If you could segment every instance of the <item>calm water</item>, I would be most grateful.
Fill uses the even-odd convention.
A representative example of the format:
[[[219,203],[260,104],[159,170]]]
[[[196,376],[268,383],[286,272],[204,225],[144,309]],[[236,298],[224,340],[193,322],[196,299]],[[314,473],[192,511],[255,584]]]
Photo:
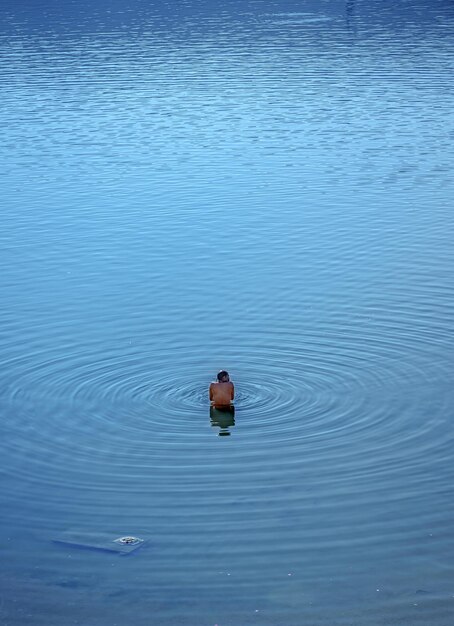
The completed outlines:
[[[2,626],[250,626],[452,626],[454,614],[453,312],[453,75],[454,5],[450,0],[274,1],[74,2],[5,0],[0,35],[2,201],[1,224],[1,509],[0,622]],[[141,536],[149,541],[131,556],[65,546],[52,541],[65,531]],[[211,423],[207,387],[220,368],[229,369],[237,390],[235,422]]]

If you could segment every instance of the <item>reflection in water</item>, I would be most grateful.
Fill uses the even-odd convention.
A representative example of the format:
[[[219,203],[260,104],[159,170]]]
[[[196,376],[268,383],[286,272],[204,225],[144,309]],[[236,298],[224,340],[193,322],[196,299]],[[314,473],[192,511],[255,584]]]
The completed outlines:
[[[0,624],[68,624],[158,626],[213,624],[288,626],[451,625],[453,484],[452,320],[454,313],[452,187],[452,82],[454,7],[452,0],[227,1],[71,0],[2,1],[0,85],[2,186],[0,291],[1,425],[0,530],[3,534]],[[152,538],[132,562],[50,545],[48,539],[66,532]],[[232,412],[212,409],[207,423],[207,376],[221,364],[237,377],[238,432]],[[219,445],[217,435],[233,437]]]
[[[352,31],[356,34],[355,24],[354,20],[355,14],[355,0],[346,0],[345,8],[347,29],[348,28],[351,32]]]
[[[220,436],[228,436],[231,434],[228,427],[233,427],[235,424],[235,409],[233,405],[229,406],[221,407],[210,406],[210,419],[212,427],[218,427],[220,430],[218,434]]]

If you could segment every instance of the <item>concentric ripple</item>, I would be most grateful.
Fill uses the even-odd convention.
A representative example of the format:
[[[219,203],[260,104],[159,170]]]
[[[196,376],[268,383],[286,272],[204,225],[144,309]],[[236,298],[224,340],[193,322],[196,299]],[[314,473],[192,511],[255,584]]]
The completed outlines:
[[[450,626],[452,585],[452,521],[454,514],[453,346],[452,89],[453,10],[448,1],[305,3],[171,3],[16,3],[6,0],[6,18],[0,25],[2,142],[1,307],[0,316],[1,519],[5,593],[0,598],[0,623],[129,625],[144,626],[206,625],[339,626],[364,623]],[[51,540],[66,529],[116,537],[144,537],[144,545],[131,560],[54,545]],[[209,409],[208,386],[221,368],[229,371],[236,388],[235,409],[223,420]]]

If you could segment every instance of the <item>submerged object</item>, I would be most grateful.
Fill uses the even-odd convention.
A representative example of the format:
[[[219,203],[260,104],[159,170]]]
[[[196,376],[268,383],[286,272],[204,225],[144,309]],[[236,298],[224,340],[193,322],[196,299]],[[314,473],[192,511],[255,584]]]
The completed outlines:
[[[114,540],[114,542],[119,544],[122,545],[136,545],[142,542],[143,542],[143,540],[139,538],[131,536],[124,536],[126,537],[121,537]]]
[[[144,544],[146,540],[132,535],[116,537],[108,533],[98,532],[83,532],[75,530],[66,530],[53,539],[53,542],[75,547],[113,552],[125,555],[134,551]]]

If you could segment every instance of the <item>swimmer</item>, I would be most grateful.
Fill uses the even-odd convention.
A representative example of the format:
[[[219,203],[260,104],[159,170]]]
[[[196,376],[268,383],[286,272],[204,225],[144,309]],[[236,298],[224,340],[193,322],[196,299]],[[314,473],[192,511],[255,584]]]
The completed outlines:
[[[211,382],[209,389],[209,398],[212,406],[217,407],[227,407],[231,406],[234,399],[234,385],[230,380],[228,372],[222,369],[217,375],[217,382]]]

